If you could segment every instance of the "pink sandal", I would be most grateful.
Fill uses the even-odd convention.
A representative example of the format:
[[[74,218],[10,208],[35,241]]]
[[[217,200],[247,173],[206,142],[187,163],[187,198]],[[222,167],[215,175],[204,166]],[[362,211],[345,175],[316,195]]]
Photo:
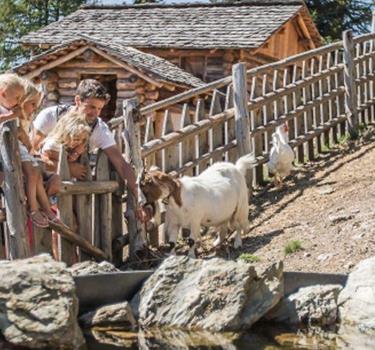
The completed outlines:
[[[48,219],[46,215],[39,210],[34,210],[29,213],[30,218],[33,224],[41,228],[45,228],[49,227]]]

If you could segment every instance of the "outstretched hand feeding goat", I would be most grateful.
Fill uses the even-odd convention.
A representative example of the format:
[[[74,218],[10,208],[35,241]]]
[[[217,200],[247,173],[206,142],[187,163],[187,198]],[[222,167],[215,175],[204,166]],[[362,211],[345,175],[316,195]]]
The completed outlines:
[[[173,250],[181,227],[190,229],[191,234],[189,256],[195,257],[195,245],[201,240],[200,231],[201,225],[218,227],[221,231],[215,244],[219,244],[224,240],[224,236],[229,227],[236,231],[234,247],[238,248],[242,245],[241,232],[247,230],[249,225],[248,216],[249,212],[248,197],[248,191],[245,179],[246,170],[255,164],[255,158],[251,153],[240,158],[235,164],[227,162],[217,162],[196,177],[185,176],[178,179],[158,170],[152,170],[146,173],[140,183],[140,187],[148,203],[153,203],[160,199],[168,199],[165,221],[167,238]]]

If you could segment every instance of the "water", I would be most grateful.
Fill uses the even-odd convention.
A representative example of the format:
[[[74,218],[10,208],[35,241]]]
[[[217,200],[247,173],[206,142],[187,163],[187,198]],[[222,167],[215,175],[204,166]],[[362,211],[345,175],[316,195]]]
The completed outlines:
[[[265,328],[259,327],[250,332],[236,333],[225,333],[215,334],[207,332],[185,332],[177,330],[144,332],[134,333],[113,330],[98,329],[92,330],[90,334],[86,334],[87,344],[85,350],[116,350],[121,349],[138,350],[256,350],[260,349],[267,350],[276,350],[281,349],[285,350],[300,349],[323,349],[334,350],[344,348],[349,349],[347,342],[342,341],[340,346],[340,338],[334,334],[311,335],[292,333],[280,328]]]

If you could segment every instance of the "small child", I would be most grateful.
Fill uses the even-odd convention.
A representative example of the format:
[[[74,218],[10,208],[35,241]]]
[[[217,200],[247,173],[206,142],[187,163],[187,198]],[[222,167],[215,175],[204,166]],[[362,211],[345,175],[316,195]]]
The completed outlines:
[[[76,161],[82,153],[86,150],[91,131],[91,129],[86,120],[84,115],[76,111],[69,111],[60,119],[53,130],[43,143],[41,150],[41,154],[42,158],[46,163],[51,171],[56,171],[61,145],[63,145],[67,153],[68,162],[72,163]],[[86,174],[83,172],[83,179]]]
[[[44,187],[41,174],[37,160],[30,154],[26,145],[31,145],[30,141],[28,137],[28,132],[27,128],[31,120],[33,115],[39,107],[42,98],[42,94],[38,90],[34,84],[23,78],[24,91],[25,93],[20,104],[21,108],[21,113],[19,121],[20,126],[19,129],[19,146],[23,172],[25,177],[26,193],[29,209],[29,215],[32,221],[36,226],[43,227],[49,227],[49,221],[61,224],[61,223],[52,210]]]
[[[0,125],[4,122],[9,120],[16,119],[21,113],[19,103],[24,94],[24,87],[21,79],[15,74],[0,74]],[[1,158],[0,161],[0,187],[2,184],[4,179],[4,175],[2,169]],[[0,210],[0,216],[5,220],[5,212],[2,207]]]

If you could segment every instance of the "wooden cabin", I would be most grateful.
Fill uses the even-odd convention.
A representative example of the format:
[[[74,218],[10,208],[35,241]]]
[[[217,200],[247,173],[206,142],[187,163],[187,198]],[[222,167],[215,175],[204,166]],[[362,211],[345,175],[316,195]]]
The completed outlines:
[[[35,52],[41,49],[48,50],[13,70],[23,75],[41,80],[47,93],[47,104],[71,102],[79,79],[91,77],[103,81],[113,98],[101,116],[106,120],[121,113],[122,99],[138,96],[142,106],[164,99],[180,92],[229,75],[234,63],[246,61],[250,68],[317,47],[322,41],[303,0],[250,0],[245,2],[171,5],[150,4],[127,6],[85,6],[68,16],[22,38],[21,42]],[[162,124],[162,114],[155,117],[155,134],[160,135]],[[174,119],[174,127],[179,128],[179,118]],[[181,111],[176,111],[176,116],[181,115]]]
[[[321,44],[321,37],[303,0],[250,0],[242,2],[229,3],[187,4],[173,4],[169,5],[151,4],[127,6],[85,6],[63,19],[22,38],[22,43],[32,48],[38,47],[47,48],[84,35],[91,38],[98,38],[110,48],[119,44],[131,47],[166,59],[204,81],[209,82],[230,74],[233,62],[245,61],[252,67],[278,60],[316,47]]]
[[[108,46],[99,39],[80,38],[67,41],[60,45],[54,46],[50,49],[34,57],[29,61],[12,69],[16,72],[42,84],[46,97],[45,106],[61,103],[72,103],[79,81],[86,78],[93,78],[102,82],[106,87],[111,95],[111,99],[103,111],[101,117],[107,121],[115,115],[121,114],[122,100],[138,96],[142,105],[147,105],[188,89],[202,85],[202,81],[184,70],[164,59],[118,43]]]

